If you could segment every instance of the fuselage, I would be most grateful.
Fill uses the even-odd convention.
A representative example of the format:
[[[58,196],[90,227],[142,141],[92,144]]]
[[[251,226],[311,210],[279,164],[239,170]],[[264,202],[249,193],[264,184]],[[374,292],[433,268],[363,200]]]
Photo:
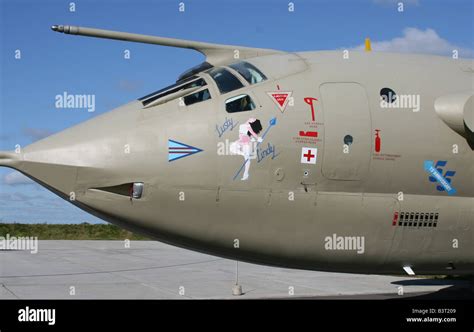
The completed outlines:
[[[473,62],[433,56],[391,54],[370,52],[350,52],[347,59],[342,51],[268,55],[246,59],[266,76],[265,80],[252,84],[227,65],[221,65],[242,83],[242,87],[224,93],[208,71],[195,74],[207,84],[196,91],[208,90],[210,98],[187,105],[179,97],[147,108],[140,99],[24,148],[17,160],[9,165],[21,171],[81,208],[108,221],[167,243],[219,256],[262,264],[314,270],[365,273],[403,273],[403,267],[409,266],[418,274],[474,273],[474,152],[463,137],[446,125],[435,112],[434,103],[439,96],[471,90],[473,85]],[[253,102],[255,108],[229,113],[226,105],[242,99],[242,103]],[[261,143],[247,131],[248,124],[257,119],[262,123]],[[401,103],[382,104],[380,91],[389,88]],[[130,197],[125,189],[132,183],[143,183],[143,192],[140,198]],[[431,162],[446,182],[437,179],[426,167],[426,162]],[[251,148],[250,155],[231,153],[237,148]]]

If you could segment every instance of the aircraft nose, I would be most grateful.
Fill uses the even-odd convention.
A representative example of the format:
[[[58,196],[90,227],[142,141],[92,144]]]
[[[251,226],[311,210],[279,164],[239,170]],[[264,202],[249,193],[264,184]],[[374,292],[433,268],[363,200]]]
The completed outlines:
[[[136,106],[132,103],[107,113],[43,139],[21,149],[18,153],[6,152],[0,153],[0,166],[6,166],[16,169],[57,194],[64,198],[68,197],[75,189],[78,176],[83,169],[94,169],[105,172],[113,169],[112,155],[123,150],[123,143],[131,126],[136,120]]]

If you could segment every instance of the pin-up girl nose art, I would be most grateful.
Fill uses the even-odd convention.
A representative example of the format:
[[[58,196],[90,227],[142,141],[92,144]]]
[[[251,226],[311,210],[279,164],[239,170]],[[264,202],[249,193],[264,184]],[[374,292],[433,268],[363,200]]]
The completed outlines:
[[[260,120],[254,118],[250,118],[243,124],[239,126],[239,139],[230,144],[230,153],[240,155],[244,157],[244,173],[241,179],[243,181],[247,180],[249,176],[249,170],[251,162],[250,159],[254,154],[255,150],[253,144],[255,142],[261,143],[263,139],[257,135],[263,130]]]

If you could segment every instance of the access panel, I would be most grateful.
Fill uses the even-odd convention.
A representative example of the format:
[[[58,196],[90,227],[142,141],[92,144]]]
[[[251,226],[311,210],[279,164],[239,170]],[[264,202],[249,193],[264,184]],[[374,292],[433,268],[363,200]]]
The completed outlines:
[[[371,130],[369,106],[365,89],[360,84],[354,83],[325,83],[320,86],[325,125],[324,136],[324,149],[322,171],[325,178],[336,180],[350,180],[354,181],[361,180],[367,175],[369,167],[371,146]]]

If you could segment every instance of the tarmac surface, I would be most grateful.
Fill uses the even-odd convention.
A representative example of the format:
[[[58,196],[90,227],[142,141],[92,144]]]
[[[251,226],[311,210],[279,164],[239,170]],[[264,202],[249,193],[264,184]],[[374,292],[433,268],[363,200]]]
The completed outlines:
[[[33,254],[28,251],[0,250],[0,299],[263,299],[428,299],[446,299],[473,298],[468,280],[450,280],[404,276],[361,275],[295,270],[262,266],[239,262],[238,267],[238,280],[244,293],[240,296],[232,296],[232,287],[236,281],[236,262],[229,260],[202,254],[151,241],[132,241],[127,249],[123,241],[39,241],[39,253]],[[404,294],[399,296],[400,286]]]

